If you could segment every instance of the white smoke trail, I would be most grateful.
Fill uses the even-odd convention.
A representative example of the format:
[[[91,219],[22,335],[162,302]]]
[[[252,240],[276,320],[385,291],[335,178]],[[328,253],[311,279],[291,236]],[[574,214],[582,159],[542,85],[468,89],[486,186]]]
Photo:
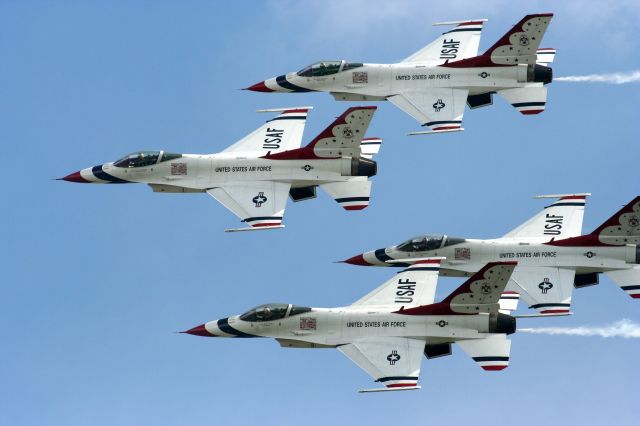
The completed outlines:
[[[520,332],[540,334],[557,335],[590,336],[595,336],[607,338],[620,337],[627,339],[636,338],[640,338],[640,325],[628,319],[623,319],[610,325],[597,327],[593,326],[569,327],[551,327],[529,328],[520,328],[516,331]]]
[[[554,81],[575,82],[590,82],[614,84],[618,85],[636,82],[640,82],[640,70],[630,72],[622,73],[599,74],[595,74],[580,76],[567,76],[554,78]]]

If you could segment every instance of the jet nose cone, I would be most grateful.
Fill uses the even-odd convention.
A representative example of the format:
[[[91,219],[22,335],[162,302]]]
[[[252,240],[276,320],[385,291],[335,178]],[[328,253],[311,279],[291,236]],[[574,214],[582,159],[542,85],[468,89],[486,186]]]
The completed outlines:
[[[364,258],[363,254],[360,254],[343,261],[345,263],[361,266],[370,266],[370,265]]]
[[[181,332],[181,333],[194,335],[208,337],[215,337],[217,336],[211,333],[206,329],[205,324],[202,324],[186,331]]]
[[[85,183],[89,183],[89,181],[82,177],[80,171],[74,173],[72,173],[64,177],[59,179],[60,180],[69,181],[67,182]]]
[[[267,87],[264,81],[255,84],[251,86],[244,89],[244,90],[248,90],[258,92],[273,92],[275,91]]]

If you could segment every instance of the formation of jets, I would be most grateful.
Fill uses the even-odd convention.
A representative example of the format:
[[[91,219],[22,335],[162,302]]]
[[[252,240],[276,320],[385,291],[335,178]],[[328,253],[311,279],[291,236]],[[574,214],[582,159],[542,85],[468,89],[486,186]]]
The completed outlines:
[[[587,235],[581,233],[587,192],[538,196],[555,200],[536,215],[500,238],[484,240],[441,235],[422,235],[388,247],[359,254],[343,261],[352,265],[400,267],[405,269],[350,306],[333,308],[314,308],[282,303],[263,304],[242,314],[208,322],[183,333],[210,337],[273,337],[285,348],[337,348],[382,385],[364,392],[417,389],[423,353],[428,359],[451,354],[454,342],[485,370],[502,370],[508,366],[511,343],[507,336],[515,332],[517,317],[562,316],[571,314],[572,289],[596,285],[602,272],[633,298],[640,298],[640,195]],[[349,108],[305,146],[301,144],[309,106],[259,110],[279,114],[221,152],[213,154],[181,154],[162,151],[142,151],[64,176],[62,180],[79,183],[147,183],[155,193],[207,193],[241,219],[245,226],[226,231],[281,229],[288,196],[296,202],[315,198],[319,186],[346,210],[362,210],[370,204],[371,178],[377,174],[377,163],[372,158],[380,149],[382,139],[365,136],[377,107],[359,106]],[[500,95],[524,115],[533,115],[544,111],[555,49],[539,47],[553,14],[528,14],[481,55],[477,55],[484,19],[440,23],[454,28],[397,64],[380,64],[340,61],[321,61],[296,72],[265,80],[246,88],[258,92],[328,92],[341,101],[389,101],[430,129],[412,134],[461,131],[464,109],[492,105],[494,93]],[[438,276],[468,277],[461,286],[440,302],[434,302]],[[521,297],[536,313],[512,316]]]

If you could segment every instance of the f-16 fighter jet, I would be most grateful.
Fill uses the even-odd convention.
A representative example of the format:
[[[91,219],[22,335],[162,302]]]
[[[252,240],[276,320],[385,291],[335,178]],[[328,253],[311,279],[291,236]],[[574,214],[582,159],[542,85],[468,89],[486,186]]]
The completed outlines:
[[[418,389],[418,381],[423,353],[429,358],[451,354],[451,344],[456,343],[485,370],[502,370],[508,366],[511,342],[506,336],[516,331],[516,319],[502,311],[501,295],[517,262],[495,262],[486,265],[440,303],[434,303],[440,259],[424,259],[411,265],[378,288],[349,306],[336,308],[313,308],[287,304],[267,304],[256,307],[243,314],[208,322],[184,332],[193,335],[213,337],[273,337],[285,348],[337,348],[385,387],[366,390],[375,391]]]
[[[359,210],[368,207],[372,182],[368,178],[376,175],[377,165],[371,158],[380,148],[381,138],[364,138],[376,107],[354,107],[347,110],[305,147],[300,146],[309,107],[298,108],[262,110],[262,112],[278,111],[282,113],[218,154],[176,154],[163,151],[141,151],[126,156],[119,160],[84,169],[61,178],[66,181],[84,183],[147,183],[155,192],[178,193],[206,192],[239,217],[248,227],[226,231],[238,231],[280,228],[288,196],[297,201],[315,198],[317,186],[321,187],[346,210]]]
[[[528,304],[542,315],[569,315],[573,287],[577,288],[598,284],[600,273],[604,273],[633,298],[640,298],[640,196],[634,199],[588,235],[581,235],[585,201],[587,194],[542,195],[538,198],[559,198],[555,202],[536,215],[501,238],[486,240],[458,238],[445,235],[425,235],[412,238],[400,244],[354,256],[344,262],[355,265],[372,266],[405,266],[428,256],[445,256],[440,274],[450,276],[467,276],[474,273],[490,261],[516,260],[518,264],[506,289],[514,293],[507,297],[518,299],[518,293]]]
[[[321,61],[294,72],[257,83],[246,89],[259,92],[330,92],[336,100],[353,101],[389,101],[432,130],[412,134],[460,131],[465,103],[474,108],[492,105],[492,94],[498,93],[524,115],[537,114],[545,109],[547,93],[546,85],[552,81],[552,69],[547,66],[555,57],[555,49],[539,47],[553,13],[527,15],[485,52],[476,57],[484,19],[438,23],[433,25],[456,25],[452,29],[425,47],[398,63],[380,64],[340,61]]]

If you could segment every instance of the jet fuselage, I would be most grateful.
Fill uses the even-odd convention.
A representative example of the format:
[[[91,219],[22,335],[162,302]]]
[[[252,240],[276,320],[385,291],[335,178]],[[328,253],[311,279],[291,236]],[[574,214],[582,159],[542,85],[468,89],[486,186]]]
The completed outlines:
[[[301,314],[287,314],[282,318],[271,320],[253,318],[249,321],[241,319],[247,314],[232,316],[228,318],[212,321],[190,330],[190,334],[196,334],[212,337],[271,337],[279,340],[282,346],[297,347],[333,347],[353,342],[360,338],[381,337],[405,337],[422,340],[429,344],[451,343],[460,340],[486,338],[490,333],[515,331],[515,320],[506,320],[509,316],[500,314],[500,325],[498,325],[498,314],[485,313],[469,315],[408,315],[394,312],[402,307],[403,303],[397,301],[395,306],[382,306],[378,308],[371,306],[352,306],[333,308],[304,308],[309,310]],[[506,326],[503,321],[510,322]]]
[[[510,239],[492,239],[488,240],[466,239],[462,242],[447,245],[446,237],[440,247],[429,250],[400,250],[397,245],[374,251],[367,252],[349,259],[347,263],[376,266],[402,266],[402,264],[388,262],[397,259],[406,259],[442,256],[447,258],[441,262],[441,276],[468,276],[477,271],[488,262],[516,260],[519,267],[554,267],[575,269],[577,274],[613,271],[611,270],[629,269],[640,263],[638,247],[633,244],[622,246],[605,246],[601,245],[585,246],[563,246],[553,242],[542,243]]]
[[[434,66],[422,63],[368,64],[346,70],[342,70],[348,62],[342,61],[341,70],[333,74],[320,76],[305,76],[295,72],[269,79],[248,88],[250,90],[266,92],[299,92],[314,91],[331,92],[337,100],[355,101],[370,100],[382,100],[398,94],[442,88],[468,89],[470,96],[505,89],[538,86],[551,82],[551,68],[538,65],[523,64],[512,66],[474,67],[457,67],[445,65]]]
[[[366,159],[353,159],[349,157],[333,159],[278,159],[258,158],[242,155],[221,153],[204,155],[190,154],[183,154],[172,160],[163,161],[162,156],[153,164],[141,166],[133,165],[118,166],[116,161],[85,169],[63,178],[74,182],[97,183],[148,183],[158,192],[199,192],[231,182],[252,181],[278,181],[292,183],[292,187],[302,187],[330,182],[346,181],[352,176],[375,175],[375,161]]]

